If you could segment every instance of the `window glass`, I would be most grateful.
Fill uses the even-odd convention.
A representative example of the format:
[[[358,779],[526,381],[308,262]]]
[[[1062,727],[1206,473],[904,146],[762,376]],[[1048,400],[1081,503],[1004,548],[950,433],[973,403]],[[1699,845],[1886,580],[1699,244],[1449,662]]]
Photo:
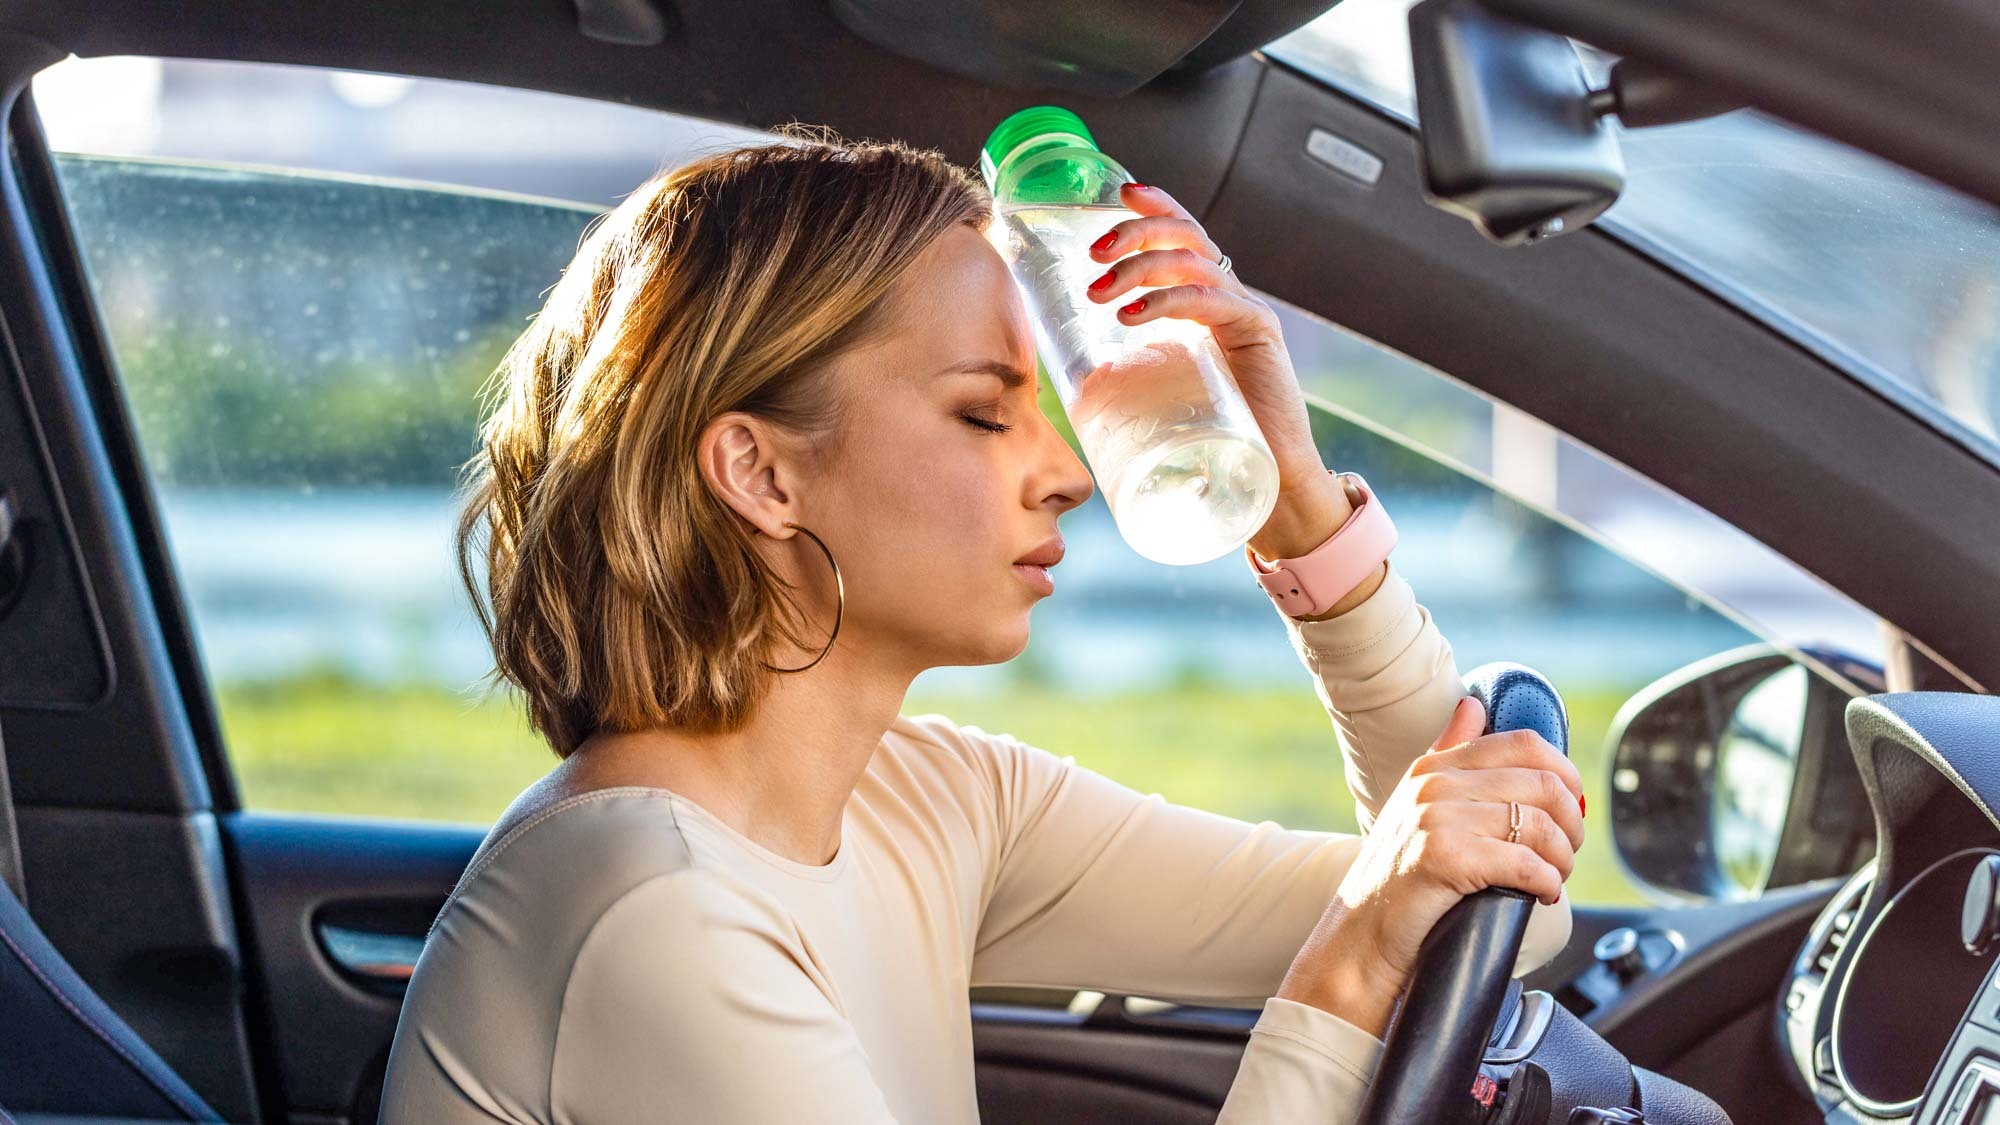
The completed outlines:
[[[1844,369],[1900,398],[1992,459],[2000,455],[2000,212],[1882,159],[1747,110],[1674,126],[1621,131],[1628,176],[1624,195],[1597,223],[1786,332]],[[1406,15],[1415,0],[1345,0],[1304,28],[1269,45],[1266,52],[1410,121],[1416,118]],[[1601,73],[1606,59],[1585,47],[1585,55]]]
[[[479,387],[568,259],[594,210],[372,181],[132,159],[58,155],[58,171],[153,482],[245,804],[253,807],[489,820],[554,760],[535,748],[515,700],[467,691],[492,661],[451,562],[452,483],[473,448]]]
[[[1714,844],[1722,869],[1746,894],[1761,891],[1774,864],[1792,789],[1792,783],[1803,737],[1810,685],[1806,669],[1794,664],[1775,673],[1746,693],[1725,726],[1718,745],[1714,799]]]
[[[247,807],[487,822],[555,760],[527,729],[517,697],[477,689],[492,659],[455,572],[450,546],[455,475],[474,447],[479,388],[574,253],[587,222],[663,165],[764,136],[754,131],[624,106],[494,87],[292,67],[113,58],[65,61],[37,76],[33,90],[159,504],[244,802]]]
[[[468,690],[491,663],[449,555],[454,473],[473,449],[479,386],[570,257],[588,220],[664,162],[762,135],[586,101],[447,83],[239,65],[70,60],[35,89],[188,600],[231,757],[250,807],[488,822],[552,762],[509,695]],[[1454,646],[1461,670],[1500,658],[1536,665],[1562,686],[1573,710],[1575,755],[1598,794],[1604,732],[1616,707],[1638,687],[1690,661],[1763,637],[1830,641],[1873,657],[1872,620],[1729,528],[1575,444],[1447,378],[1294,309],[1280,308],[1328,464],[1364,473],[1393,507],[1403,537],[1395,558]],[[1268,601],[1235,557],[1196,567],[1161,567],[1125,548],[1099,495],[1063,520],[1070,550],[1059,595],[1037,607],[1029,650],[1004,666],[936,668],[920,677],[904,707],[1013,733],[1147,791],[1231,815],[1334,830],[1354,826],[1331,727]],[[1573,887],[1583,900],[1636,898],[1603,844],[1584,855]]]

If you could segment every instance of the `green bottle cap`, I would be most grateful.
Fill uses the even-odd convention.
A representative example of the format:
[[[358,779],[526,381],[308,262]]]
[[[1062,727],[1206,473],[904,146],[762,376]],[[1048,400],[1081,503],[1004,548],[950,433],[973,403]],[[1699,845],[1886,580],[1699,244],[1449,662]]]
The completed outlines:
[[[1052,105],[1027,107],[1009,116],[999,123],[986,140],[982,153],[981,169],[991,187],[996,176],[998,168],[1015,149],[1038,136],[1050,134],[1060,134],[1080,139],[1084,146],[1096,151],[1096,142],[1080,118],[1071,111]]]

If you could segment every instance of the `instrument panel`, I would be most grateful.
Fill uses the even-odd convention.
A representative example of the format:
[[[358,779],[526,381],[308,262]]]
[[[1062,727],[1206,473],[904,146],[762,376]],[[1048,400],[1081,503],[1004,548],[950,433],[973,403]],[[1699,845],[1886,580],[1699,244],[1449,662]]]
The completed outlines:
[[[1850,704],[1846,725],[1876,820],[1877,855],[1831,896],[1795,957],[1775,1011],[1775,1030],[1796,1078],[1830,1124],[2000,1125],[2000,879],[2000,828],[1989,795],[2000,798],[2000,698],[1929,692],[1870,696]]]

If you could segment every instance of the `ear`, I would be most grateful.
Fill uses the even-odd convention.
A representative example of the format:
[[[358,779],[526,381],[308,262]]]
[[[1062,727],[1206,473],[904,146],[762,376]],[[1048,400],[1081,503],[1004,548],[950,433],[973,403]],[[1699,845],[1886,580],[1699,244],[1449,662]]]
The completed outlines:
[[[717,418],[704,429],[698,441],[698,465],[710,488],[722,501],[751,524],[754,532],[775,538],[786,538],[785,522],[797,518],[793,498],[788,489],[795,463],[775,427],[766,420],[743,412],[729,412]]]

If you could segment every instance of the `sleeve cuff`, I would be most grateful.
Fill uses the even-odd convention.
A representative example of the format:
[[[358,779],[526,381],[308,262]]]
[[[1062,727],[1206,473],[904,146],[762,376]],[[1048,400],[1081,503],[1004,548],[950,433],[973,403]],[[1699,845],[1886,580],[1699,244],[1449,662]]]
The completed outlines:
[[[1407,648],[1422,626],[1413,588],[1390,560],[1383,582],[1368,598],[1339,616],[1319,621],[1302,620],[1279,611],[1295,648],[1310,671],[1339,680],[1365,676],[1383,665],[1383,654],[1395,654]]]
[[[1318,1007],[1279,997],[1269,997],[1251,1033],[1282,1037],[1319,1054],[1363,1084],[1371,1079],[1384,1048],[1383,1041],[1336,1015]]]
[[[1329,1012],[1293,1001],[1274,997],[1268,998],[1243,1054],[1236,1079],[1216,1121],[1218,1125],[1269,1125],[1276,1122],[1308,1121],[1331,1125],[1355,1125],[1383,1048],[1382,1041]]]

